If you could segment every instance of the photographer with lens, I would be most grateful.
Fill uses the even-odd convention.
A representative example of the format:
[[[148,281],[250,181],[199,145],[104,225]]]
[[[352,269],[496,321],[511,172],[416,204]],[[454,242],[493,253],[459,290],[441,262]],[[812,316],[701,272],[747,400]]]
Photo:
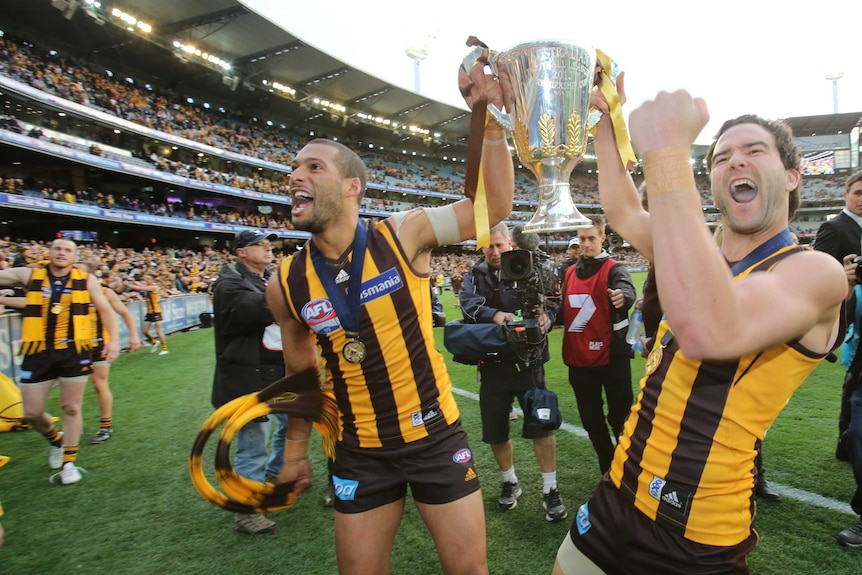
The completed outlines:
[[[484,256],[463,278],[459,299],[465,323],[494,323],[512,328],[511,332],[523,335],[523,340],[513,344],[513,352],[497,358],[480,360],[478,367],[480,380],[480,408],[484,442],[489,444],[502,473],[502,484],[498,504],[502,510],[514,509],[522,492],[514,467],[513,446],[509,434],[509,413],[514,397],[524,409],[524,393],[535,387],[544,388],[544,364],[550,357],[545,335],[553,324],[557,308],[544,300],[544,289],[535,285],[543,283],[543,275],[531,261],[539,257],[527,250],[512,251],[512,244],[508,228],[502,223],[490,229],[490,246],[483,249]],[[547,521],[557,521],[568,517],[556,484],[556,448],[554,431],[537,426],[529,410],[525,410],[522,437],[533,440],[535,454],[542,474],[543,488],[543,504]],[[501,270],[504,254],[515,255],[506,268],[516,276],[523,272],[530,277],[522,281],[508,281]]]
[[[630,275],[624,265],[612,259],[602,247],[605,237],[605,221],[601,215],[590,215],[592,227],[578,230],[582,255],[574,266],[568,267],[563,283],[563,314],[564,318],[563,359],[569,369],[569,382],[574,391],[581,420],[597,454],[600,470],[603,475],[610,467],[617,438],[620,434],[633,401],[631,366],[631,346],[626,341],[628,323],[628,311],[635,302],[636,292]],[[603,391],[607,402],[607,417],[604,413]]]

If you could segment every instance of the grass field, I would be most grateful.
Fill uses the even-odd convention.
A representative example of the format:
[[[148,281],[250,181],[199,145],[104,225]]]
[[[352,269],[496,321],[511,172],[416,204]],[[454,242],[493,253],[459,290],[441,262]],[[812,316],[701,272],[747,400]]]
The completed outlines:
[[[78,463],[90,472],[76,486],[62,487],[48,485],[47,447],[43,439],[31,431],[0,434],[0,453],[13,459],[0,470],[0,494],[5,510],[6,544],[0,551],[0,574],[49,575],[203,574],[296,573],[328,575],[336,573],[331,511],[319,505],[326,465],[316,449],[313,460],[317,481],[309,496],[302,497],[294,508],[270,514],[280,527],[274,535],[251,537],[234,532],[231,514],[205,502],[194,489],[188,475],[188,452],[201,423],[213,412],[209,402],[213,362],[212,330],[205,329],[170,336],[171,354],[159,357],[144,350],[120,358],[110,373],[115,397],[115,436],[102,446],[87,443],[97,427],[98,414],[92,389],[88,389],[84,405],[85,429]],[[784,496],[781,502],[758,505],[757,526],[763,538],[750,558],[753,573],[761,575],[862,575],[862,553],[837,546],[834,535],[857,520],[846,504],[855,489],[850,466],[833,458],[842,371],[840,364],[822,364],[798,391],[763,442],[767,477]],[[529,442],[514,438],[517,471],[525,491],[516,509],[503,513],[496,508],[500,477],[489,448],[481,443],[475,368],[450,363],[465,427],[470,435],[484,491],[490,573],[497,575],[549,574],[557,548],[570,523],[547,524],[541,508],[541,479]],[[551,333],[552,360],[548,365],[548,385],[558,393],[566,425],[558,433],[558,483],[571,515],[588,498],[599,478],[597,462],[588,440],[578,433],[579,419],[560,356],[560,328]],[[414,507],[408,503],[393,555],[392,574],[427,575],[441,572],[433,545]],[[460,317],[449,291],[442,298],[449,319]],[[643,359],[635,359],[632,372],[643,373]],[[442,351],[442,330],[437,329],[438,345]],[[56,394],[52,396],[51,410],[56,413]],[[211,466],[211,451],[204,460]]]

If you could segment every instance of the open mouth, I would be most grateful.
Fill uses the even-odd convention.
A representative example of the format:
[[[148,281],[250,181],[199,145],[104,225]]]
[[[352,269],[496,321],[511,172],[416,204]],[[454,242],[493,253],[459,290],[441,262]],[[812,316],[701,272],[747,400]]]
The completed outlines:
[[[731,186],[730,192],[733,200],[738,203],[747,203],[752,201],[756,197],[758,190],[756,184],[752,181],[748,179],[742,179],[734,182]]]
[[[290,212],[295,215],[301,214],[302,212],[313,204],[313,197],[305,191],[296,191],[293,195],[293,206]]]

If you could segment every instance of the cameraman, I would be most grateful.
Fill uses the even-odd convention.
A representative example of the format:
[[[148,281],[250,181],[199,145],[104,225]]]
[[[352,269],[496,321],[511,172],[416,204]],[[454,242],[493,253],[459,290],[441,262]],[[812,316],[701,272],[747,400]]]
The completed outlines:
[[[544,364],[549,358],[547,339],[543,338],[537,361],[528,363],[514,355],[496,360],[484,360],[479,363],[480,391],[480,408],[484,443],[489,443],[502,474],[502,485],[498,505],[503,510],[515,508],[522,491],[514,468],[513,445],[509,437],[509,411],[515,397],[523,409],[524,393],[533,387],[544,388]],[[484,258],[477,262],[465,276],[459,294],[459,301],[466,323],[496,323],[501,325],[516,318],[514,312],[525,309],[524,297],[512,284],[500,281],[501,254],[512,249],[509,230],[502,222],[490,229],[490,247],[483,248]],[[543,503],[547,521],[558,521],[568,517],[556,484],[555,449],[555,433],[530,426],[532,416],[525,409],[522,437],[533,440],[535,454],[542,473],[543,487]],[[555,307],[543,310],[538,318],[539,327],[543,335],[551,328],[557,311]]]
[[[625,340],[628,324],[628,310],[635,302],[636,292],[630,275],[624,265],[612,259],[602,247],[606,238],[604,217],[591,214],[592,227],[578,230],[582,255],[575,266],[569,267],[563,281],[563,310],[565,331],[563,338],[563,360],[569,367],[569,382],[574,391],[581,420],[597,454],[602,475],[609,469],[613,456],[614,446],[633,403],[632,381],[630,360],[632,348]],[[608,414],[604,415],[603,389],[607,400]]]

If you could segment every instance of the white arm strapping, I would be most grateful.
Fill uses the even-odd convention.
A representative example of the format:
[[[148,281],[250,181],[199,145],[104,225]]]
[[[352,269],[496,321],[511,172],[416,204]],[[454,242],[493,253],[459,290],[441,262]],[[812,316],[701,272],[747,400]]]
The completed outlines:
[[[391,216],[394,224],[396,236],[398,236],[400,225],[407,216],[415,211],[420,210],[424,211],[434,231],[436,240],[440,246],[457,243],[461,241],[461,233],[453,203],[445,206],[430,208],[418,208],[404,212],[397,212]]]
[[[457,216],[454,208],[454,204],[449,204],[441,207],[423,208],[434,231],[439,246],[457,243],[461,241],[461,231],[458,222]]]

